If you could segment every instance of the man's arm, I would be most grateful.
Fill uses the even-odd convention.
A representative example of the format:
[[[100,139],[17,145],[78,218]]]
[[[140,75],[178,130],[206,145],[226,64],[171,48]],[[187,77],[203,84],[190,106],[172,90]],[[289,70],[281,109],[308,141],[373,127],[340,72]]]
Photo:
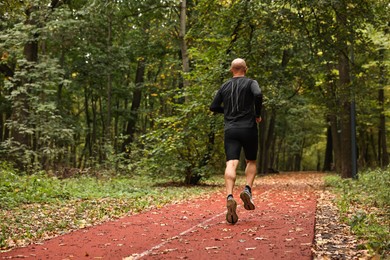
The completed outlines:
[[[224,113],[224,109],[221,105],[223,101],[222,96],[221,97],[220,91],[218,91],[209,109],[213,112],[218,113]]]
[[[253,80],[251,85],[251,89],[254,96],[255,115],[257,119],[258,118],[260,119],[255,121],[261,122],[261,113],[263,100],[263,96],[261,92],[261,90],[257,81],[255,80]]]
[[[255,96],[255,112],[256,118],[260,118],[261,114],[263,100],[263,96],[261,93],[257,96]]]

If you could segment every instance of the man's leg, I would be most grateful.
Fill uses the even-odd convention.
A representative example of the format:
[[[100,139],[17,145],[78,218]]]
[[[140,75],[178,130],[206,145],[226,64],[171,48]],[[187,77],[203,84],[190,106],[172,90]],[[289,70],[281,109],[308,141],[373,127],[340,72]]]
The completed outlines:
[[[248,210],[254,210],[255,206],[252,199],[252,194],[251,190],[253,185],[256,174],[256,161],[254,160],[247,160],[246,163],[247,163],[245,172],[246,176],[246,186],[243,192],[241,192],[240,197],[244,203],[244,208]]]
[[[235,224],[238,220],[238,216],[236,213],[237,204],[232,195],[233,195],[233,191],[235,183],[236,177],[236,169],[239,161],[237,160],[230,160],[226,162],[225,177],[225,184],[227,195],[227,207],[226,220],[228,223]]]
[[[257,169],[256,165],[256,161],[254,160],[246,160],[246,167],[245,171],[246,177],[246,185],[247,185],[251,188],[252,188],[256,174]]]
[[[233,194],[234,184],[235,186],[236,174],[236,169],[238,165],[239,161],[240,160],[230,160],[226,162],[225,177],[225,184],[227,196],[231,194]]]

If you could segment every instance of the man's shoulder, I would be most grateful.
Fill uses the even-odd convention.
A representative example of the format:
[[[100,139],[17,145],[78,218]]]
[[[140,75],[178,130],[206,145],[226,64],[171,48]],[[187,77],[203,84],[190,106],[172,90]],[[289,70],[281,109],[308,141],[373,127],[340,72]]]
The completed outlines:
[[[221,85],[221,89],[225,88],[226,87],[232,82],[233,78],[231,78],[227,80]]]
[[[251,83],[256,82],[257,84],[257,81],[249,77],[246,77],[246,76],[242,78],[244,81],[244,82]]]

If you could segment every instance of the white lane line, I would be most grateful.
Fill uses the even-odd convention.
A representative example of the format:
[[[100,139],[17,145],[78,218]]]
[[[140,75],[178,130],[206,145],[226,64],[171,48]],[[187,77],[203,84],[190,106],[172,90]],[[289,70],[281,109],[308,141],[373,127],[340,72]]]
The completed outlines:
[[[206,220],[201,223],[194,226],[182,232],[177,236],[174,236],[153,247],[139,254],[136,253],[131,255],[132,256],[124,257],[123,260],[134,260],[139,259],[150,254],[151,252],[160,248],[166,244],[174,239],[176,239],[181,236],[183,236],[188,233],[192,231],[196,228],[201,227],[207,223],[222,215],[226,213],[226,211],[223,212],[218,214]]]

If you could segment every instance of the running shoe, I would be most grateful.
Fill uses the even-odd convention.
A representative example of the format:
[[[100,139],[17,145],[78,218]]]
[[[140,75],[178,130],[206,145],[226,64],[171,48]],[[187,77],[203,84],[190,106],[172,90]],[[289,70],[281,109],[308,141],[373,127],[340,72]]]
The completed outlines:
[[[252,195],[250,191],[247,189],[243,189],[245,190],[241,192],[240,197],[241,199],[244,203],[244,208],[247,210],[254,210],[255,208],[255,206],[252,199]]]
[[[226,221],[231,224],[235,224],[238,220],[238,215],[236,213],[237,204],[235,200],[232,198],[227,200],[227,206]]]

